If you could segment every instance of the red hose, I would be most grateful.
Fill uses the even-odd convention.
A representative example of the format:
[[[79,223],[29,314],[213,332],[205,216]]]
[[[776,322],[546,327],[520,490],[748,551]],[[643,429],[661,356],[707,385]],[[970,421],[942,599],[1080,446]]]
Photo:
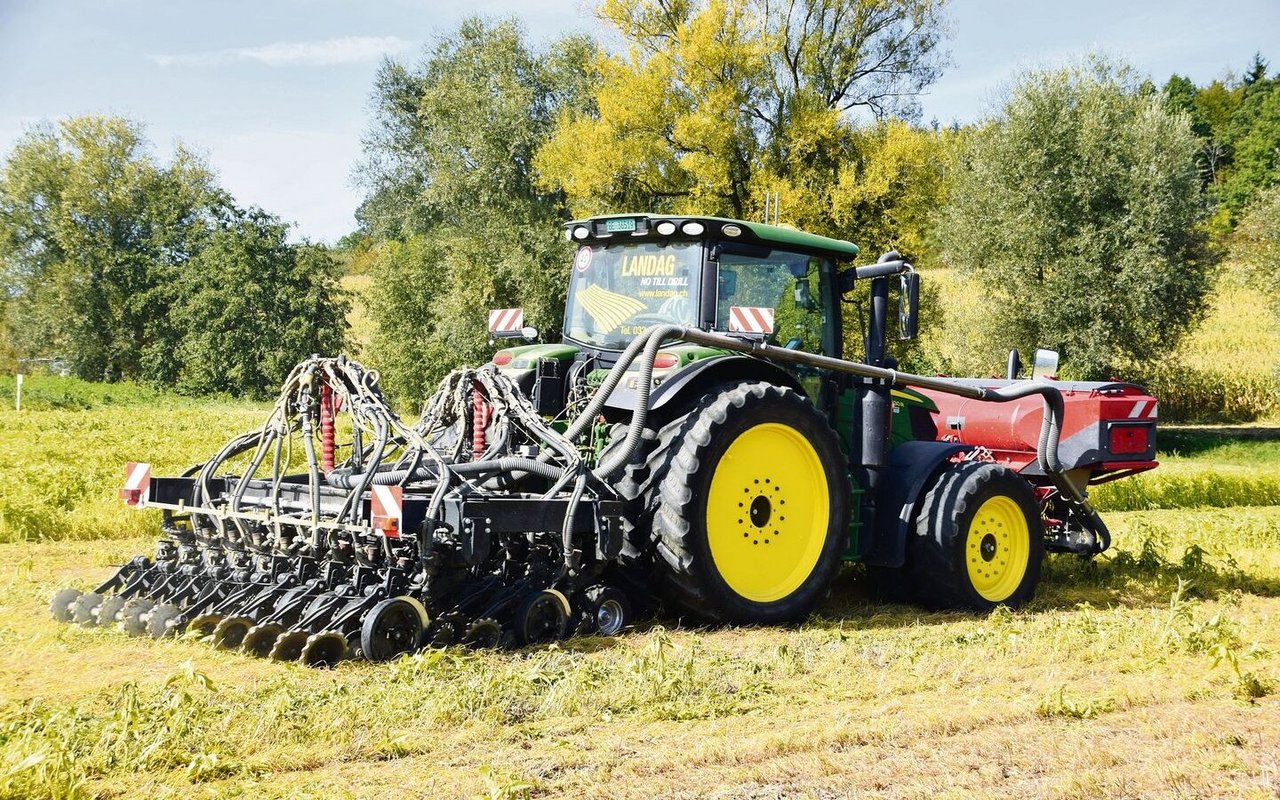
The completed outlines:
[[[320,423],[322,443],[321,454],[321,462],[322,470],[327,474],[335,469],[335,408],[333,390],[327,382],[322,382],[320,389]]]
[[[473,427],[472,456],[473,460],[481,460],[486,448],[486,429],[492,415],[492,407],[485,398],[478,383],[474,385],[473,392]]]

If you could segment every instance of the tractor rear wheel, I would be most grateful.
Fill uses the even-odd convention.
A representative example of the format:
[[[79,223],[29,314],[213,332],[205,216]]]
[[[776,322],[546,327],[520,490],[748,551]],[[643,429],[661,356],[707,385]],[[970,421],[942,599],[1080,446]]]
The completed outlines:
[[[966,463],[941,473],[924,497],[908,547],[907,583],[915,601],[929,608],[989,611],[1000,605],[1020,607],[1033,597],[1040,575],[1044,546],[1039,509],[1031,484],[1008,468],[990,463]]]
[[[726,622],[775,624],[802,620],[825,595],[839,567],[847,542],[850,489],[844,456],[825,417],[795,390],[766,383],[754,382],[726,386],[705,398],[691,414],[689,425],[660,487],[660,503],[653,525],[657,559],[675,600],[701,617]]]

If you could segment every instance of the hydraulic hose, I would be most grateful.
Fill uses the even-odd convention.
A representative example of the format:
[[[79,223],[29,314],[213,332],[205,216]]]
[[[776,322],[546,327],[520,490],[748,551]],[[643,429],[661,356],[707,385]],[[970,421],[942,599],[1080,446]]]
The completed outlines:
[[[446,465],[449,471],[459,475],[481,475],[495,472],[514,471],[523,471],[553,480],[560,478],[563,473],[561,468],[531,459],[516,457],[505,457],[482,461],[457,463]],[[393,470],[374,473],[353,473],[336,470],[325,478],[329,485],[337,488],[350,490],[358,486],[379,485],[394,485],[402,483],[410,474],[410,470]],[[417,468],[413,473],[413,479],[431,479],[440,475],[435,465],[425,465]]]
[[[609,455],[592,473],[601,480],[629,462],[639,445],[647,422],[648,402],[652,384],[652,375],[657,352],[669,336],[684,329],[677,326],[661,326],[649,330],[644,335],[646,339],[643,355],[640,360],[640,374],[637,380],[637,387],[635,407],[626,437],[619,449]],[[621,371],[615,366],[614,371]]]

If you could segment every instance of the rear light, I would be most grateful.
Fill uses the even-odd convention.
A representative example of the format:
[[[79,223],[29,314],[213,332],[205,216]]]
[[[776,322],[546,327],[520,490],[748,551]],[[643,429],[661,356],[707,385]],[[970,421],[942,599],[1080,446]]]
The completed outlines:
[[[1112,455],[1128,455],[1145,453],[1149,448],[1149,441],[1148,426],[1142,425],[1137,426],[1129,425],[1113,425],[1110,429],[1108,446]]]
[[[668,369],[678,366],[680,361],[679,356],[671,353],[658,353],[655,358],[653,363],[654,369]]]
[[[500,351],[493,356],[493,364],[500,367],[510,364],[513,359],[513,354],[509,351]]]

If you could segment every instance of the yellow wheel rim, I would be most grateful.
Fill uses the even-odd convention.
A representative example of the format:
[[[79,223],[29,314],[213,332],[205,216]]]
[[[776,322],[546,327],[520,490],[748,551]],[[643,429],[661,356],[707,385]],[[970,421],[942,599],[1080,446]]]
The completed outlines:
[[[709,547],[714,566],[731,590],[747,600],[765,603],[779,600],[798,590],[813,571],[823,552],[829,524],[829,490],[822,461],[811,443],[798,430],[780,423],[763,423],[747,429],[732,442],[716,466],[709,491],[706,526]]]
[[[1018,504],[1011,497],[1000,495],[989,498],[979,507],[970,524],[966,537],[965,554],[968,577],[973,587],[981,597],[992,602],[1002,602],[1014,594],[1026,574],[1030,555],[1030,531],[1026,518]]]

